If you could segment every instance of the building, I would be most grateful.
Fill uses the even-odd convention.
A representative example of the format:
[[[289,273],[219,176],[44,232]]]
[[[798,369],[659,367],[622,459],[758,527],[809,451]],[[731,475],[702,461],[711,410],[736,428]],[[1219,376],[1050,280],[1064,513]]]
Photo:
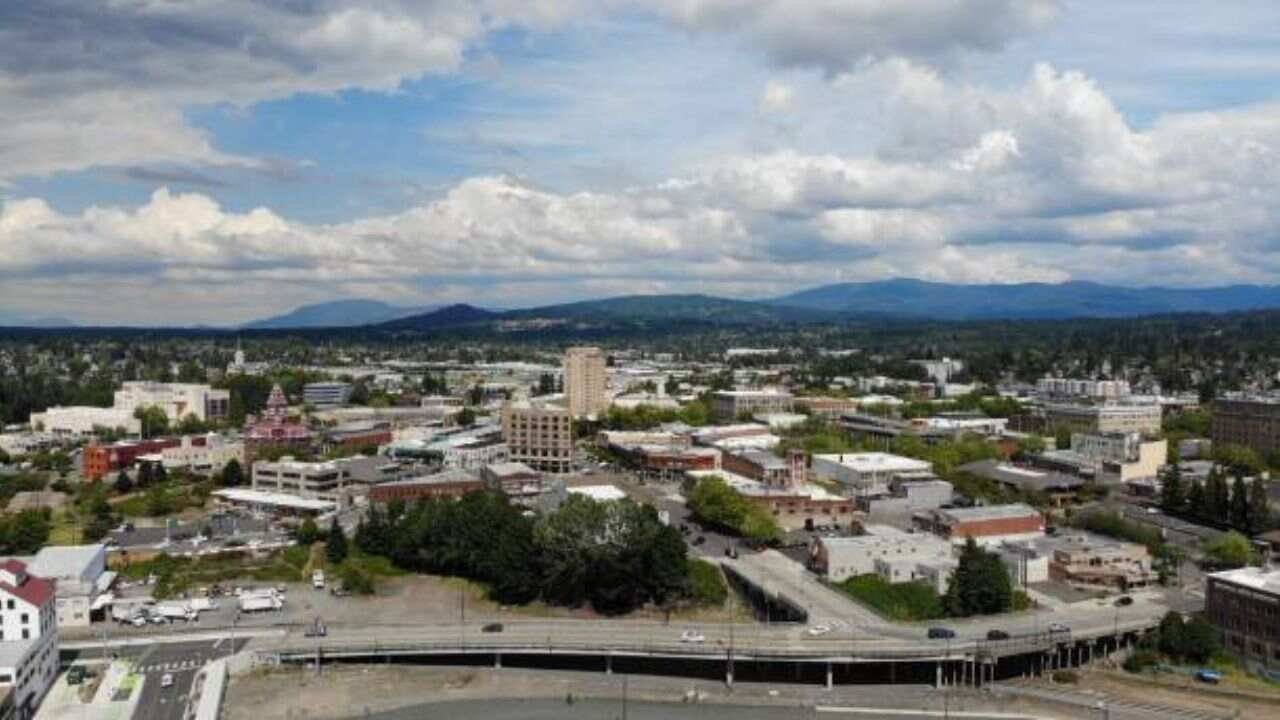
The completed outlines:
[[[275,384],[270,393],[261,419],[251,416],[247,417],[244,438],[246,448],[251,454],[253,449],[261,447],[305,447],[312,439],[311,432],[305,427],[290,420],[287,400],[279,384]]]
[[[381,422],[361,422],[328,429],[322,433],[322,444],[329,448],[344,448],[354,450],[361,450],[367,448],[378,448],[392,442],[394,436],[393,431],[389,423]]]
[[[1139,433],[1108,432],[1104,433],[1073,433],[1069,453],[1080,458],[1086,466],[1092,469],[1095,477],[1108,482],[1129,482],[1157,478],[1160,469],[1168,460],[1168,445],[1165,439],[1146,439]]]
[[[849,398],[837,397],[799,396],[794,398],[793,404],[798,408],[806,409],[810,414],[828,418],[837,418],[847,412],[856,411],[859,406],[856,400]]]
[[[775,390],[723,390],[711,393],[711,412],[714,417],[722,421],[732,421],[742,417],[748,417],[760,414],[789,413],[793,410],[793,398],[791,394]]]
[[[952,377],[963,373],[965,366],[961,360],[944,357],[936,360],[926,359],[911,360],[910,362],[923,368],[930,379],[939,384],[945,384],[950,382]]]
[[[132,410],[83,406],[74,406],[64,407],[56,406],[39,413],[32,413],[30,417],[30,426],[37,432],[49,433],[58,438],[81,437],[99,434],[105,430],[118,431],[131,435],[141,434],[141,423],[133,414]]]
[[[55,583],[55,589],[57,625],[61,628],[90,626],[93,612],[101,611],[111,599],[109,591],[116,574],[106,569],[107,554],[105,544],[75,546],[52,546],[41,548],[29,565],[32,574]]]
[[[1273,672],[1280,669],[1280,569],[1246,567],[1238,569],[1209,574],[1206,579],[1205,607],[1207,617],[1221,633],[1223,649],[1239,658],[1251,669]]]
[[[279,493],[243,488],[228,488],[214,491],[212,494],[223,504],[251,511],[291,517],[316,517],[334,512],[337,508],[336,502],[300,497],[296,495]]]
[[[159,451],[158,461],[168,470],[184,469],[196,474],[209,476],[219,472],[234,459],[243,466],[246,462],[245,447],[242,442],[232,441],[219,434],[210,433],[203,436],[183,436],[177,445],[169,445]]]
[[[322,500],[337,503],[345,498],[349,480],[347,470],[334,461],[320,462],[302,462],[286,457],[276,462],[257,461],[253,464],[251,489],[263,492],[290,495],[301,498]]]
[[[342,382],[315,382],[304,385],[303,392],[303,402],[307,405],[319,408],[342,406],[348,404],[354,387],[350,383]]]
[[[820,485],[808,482],[803,452],[793,453],[786,461],[769,453],[752,451],[734,456],[729,464],[752,474],[748,476],[736,473],[726,467],[715,471],[690,471],[685,474],[694,480],[717,477],[745,498],[768,511],[780,527],[789,530],[848,525],[854,520],[854,505],[851,499],[830,492]]]
[[[837,482],[859,497],[889,495],[889,483],[898,477],[925,474],[931,475],[931,464],[925,461],[882,452],[861,452],[863,453],[821,454],[812,456],[812,471],[815,476]]]
[[[504,462],[484,465],[480,471],[480,476],[487,489],[500,492],[515,500],[527,500],[541,494],[544,489],[542,474],[522,463]]]
[[[141,408],[157,407],[163,410],[170,423],[177,423],[189,417],[193,417],[202,422],[214,422],[222,420],[228,416],[230,407],[230,390],[214,389],[205,384],[187,383],[167,383],[147,381],[123,382],[121,389],[114,393],[114,408],[132,413]]]
[[[8,686],[14,718],[26,720],[34,716],[36,709],[56,678],[59,665],[59,650],[54,583],[31,573],[22,561],[10,559],[0,563],[0,686]]]
[[[1153,568],[1151,555],[1145,546],[1082,533],[1073,534],[1045,539],[1045,544],[1050,545],[1049,570],[1051,579],[1080,586],[1112,588],[1123,592],[1152,585],[1159,579]]]
[[[552,473],[566,473],[571,471],[574,451],[573,423],[570,412],[565,408],[548,404],[538,404],[526,402],[509,402],[502,409],[502,433],[510,461],[523,463],[537,470]]]
[[[936,509],[952,503],[954,492],[951,483],[936,478],[919,480],[899,478],[891,481],[889,486],[890,494],[886,496],[862,498],[859,502],[860,507],[872,515],[909,515],[915,512]]]
[[[1049,581],[1049,553],[1032,541],[1025,542],[1002,542],[993,549],[999,556],[1007,571],[1014,587],[1018,588]]]
[[[991,480],[1024,493],[1041,493],[1047,496],[1051,502],[1060,505],[1074,498],[1075,494],[1086,482],[1082,477],[1052,471],[1048,471],[998,460],[981,460],[959,466],[959,470],[973,475]]]
[[[467,470],[451,469],[437,474],[383,483],[370,488],[368,494],[370,502],[385,504],[397,500],[409,503],[432,498],[457,498],[469,493],[485,490],[485,482],[472,471]]]
[[[83,448],[81,462],[81,471],[85,478],[94,481],[102,480],[110,474],[133,466],[141,457],[160,453],[165,449],[179,446],[182,441],[176,438],[158,438],[149,440],[123,441],[105,445],[94,443]],[[205,438],[201,437],[196,440],[202,444]]]
[[[1078,398],[1089,399],[1118,399],[1127,397],[1131,394],[1129,382],[1121,380],[1102,380],[1046,377],[1037,381],[1036,390],[1040,397],[1050,399]]]
[[[841,582],[851,577],[877,573],[877,562],[885,562],[898,567],[899,574],[890,574],[890,582],[915,580],[916,564],[925,561],[951,560],[953,554],[952,545],[928,534],[911,534],[898,531],[850,537],[824,537],[815,539],[810,549],[809,566],[831,582]],[[908,563],[910,577],[902,577],[903,566],[898,563]]]
[[[1210,429],[1210,437],[1215,448],[1227,444],[1241,445],[1254,450],[1264,457],[1280,450],[1280,392],[1267,395],[1232,394],[1219,398],[1214,402]]]
[[[1053,432],[1063,431],[1089,433],[1137,433],[1147,436],[1156,436],[1161,432],[1162,410],[1160,405],[1152,403],[1121,403],[1111,402],[1103,404],[1079,404],[1067,403],[1046,405],[1044,409],[1046,427]]]
[[[571,347],[566,350],[563,360],[563,377],[565,398],[570,415],[575,418],[600,416],[608,408],[608,401],[605,393],[606,387],[606,361],[604,353],[597,347]]]
[[[52,447],[55,443],[55,437],[49,432],[5,432],[0,434],[0,451],[12,457],[22,456],[35,453]]]
[[[924,513],[917,513],[914,518],[917,525],[956,544],[962,544],[971,538],[983,545],[994,545],[1004,542],[1015,542],[1033,540],[1044,536],[1045,524],[1043,516],[1033,508],[1021,503],[969,508],[942,508]]]

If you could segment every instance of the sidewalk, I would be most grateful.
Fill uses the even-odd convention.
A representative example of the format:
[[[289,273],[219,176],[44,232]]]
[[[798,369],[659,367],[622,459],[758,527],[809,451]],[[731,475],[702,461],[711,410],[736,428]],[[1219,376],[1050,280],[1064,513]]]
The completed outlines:
[[[131,720],[141,697],[143,678],[130,672],[130,663],[118,660],[105,668],[104,676],[98,688],[88,703],[82,702],[79,695],[82,686],[68,685],[65,672],[59,676],[39,707],[34,720]],[[100,664],[90,666],[103,673],[104,667]]]

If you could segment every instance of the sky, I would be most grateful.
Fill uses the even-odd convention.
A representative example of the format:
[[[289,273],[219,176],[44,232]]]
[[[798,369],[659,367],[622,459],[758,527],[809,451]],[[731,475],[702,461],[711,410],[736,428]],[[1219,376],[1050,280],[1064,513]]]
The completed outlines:
[[[507,308],[626,294],[698,292],[745,298],[770,297],[826,283],[908,277],[963,283],[1095,281],[1123,285],[1205,286],[1280,282],[1280,2],[1255,0],[598,0],[45,0],[0,3],[0,320],[60,317],[84,324],[235,324],[314,302],[358,296],[411,306],[458,302]]]

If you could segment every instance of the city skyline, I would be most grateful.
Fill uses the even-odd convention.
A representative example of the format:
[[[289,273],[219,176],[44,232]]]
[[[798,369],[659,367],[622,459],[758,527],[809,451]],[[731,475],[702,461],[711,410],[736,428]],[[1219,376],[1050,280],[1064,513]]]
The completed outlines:
[[[246,1],[196,5],[43,2],[0,8],[0,99],[12,120],[0,129],[0,301],[15,316],[61,316],[86,324],[230,324],[340,297],[368,297],[406,306],[466,302],[504,308],[628,294],[693,292],[758,299],[832,282],[908,277],[960,283],[1090,280],[1121,285],[1201,286],[1280,282],[1274,189],[1280,179],[1276,53],[1265,40],[1280,11],[1266,3],[1235,3],[1228,11],[1191,3],[1131,2],[1122,7],[1050,1],[793,2],[513,3],[318,3],[276,7]]]

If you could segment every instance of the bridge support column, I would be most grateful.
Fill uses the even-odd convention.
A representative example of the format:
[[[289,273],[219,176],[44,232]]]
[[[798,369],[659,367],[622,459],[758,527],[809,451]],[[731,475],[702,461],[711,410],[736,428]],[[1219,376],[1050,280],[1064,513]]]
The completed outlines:
[[[826,689],[830,691],[833,687],[833,667],[832,663],[828,660],[826,667]]]
[[[942,666],[941,662],[937,662],[935,666],[935,688],[940,689],[943,687],[943,681]]]
[[[612,657],[611,653],[605,655],[606,666],[605,671],[607,675],[612,675],[613,671],[612,666]]]
[[[494,658],[494,669],[502,669],[502,656],[500,652],[496,652]]]
[[[732,689],[734,681],[734,669],[732,660],[729,660],[726,668],[726,686]]]

